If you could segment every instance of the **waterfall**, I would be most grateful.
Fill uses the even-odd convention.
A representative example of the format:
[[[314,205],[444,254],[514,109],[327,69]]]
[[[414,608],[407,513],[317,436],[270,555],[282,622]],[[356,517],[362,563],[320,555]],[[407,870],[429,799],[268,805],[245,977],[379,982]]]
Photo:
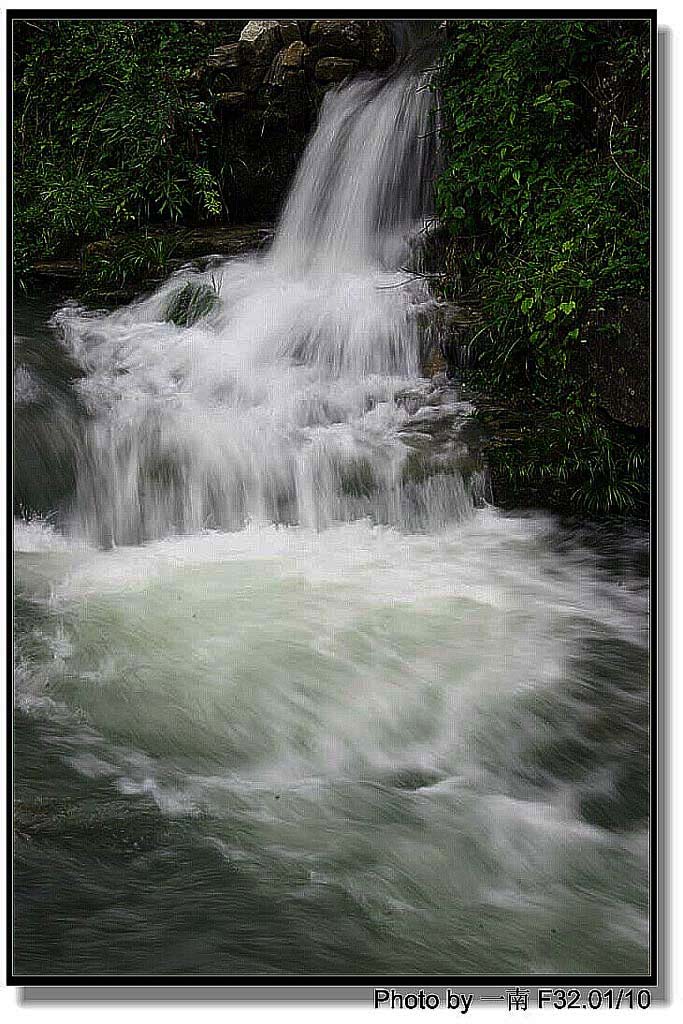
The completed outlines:
[[[388,81],[372,79],[355,83],[326,97],[318,128],[300,164],[275,241],[273,256],[279,266],[309,273],[319,269],[331,273],[385,270],[395,272],[406,258],[406,242],[422,228],[430,203],[430,174],[433,156],[429,128],[431,97],[428,81],[420,76],[398,74]]]
[[[79,389],[92,417],[78,481],[75,524],[104,545],[130,543],[208,528],[234,530],[253,522],[298,524],[316,528],[368,516],[375,522],[419,529],[429,518],[462,514],[470,502],[461,478],[452,474],[417,482],[410,477],[410,451],[402,434],[410,417],[403,396],[419,382],[423,325],[435,304],[423,280],[406,270],[412,247],[430,213],[432,157],[429,84],[426,75],[403,71],[384,79],[358,80],[327,95],[316,130],[303,157],[269,253],[225,262],[201,274],[191,270],[175,275],[155,295],[104,317],[66,308],[59,317],[70,351],[87,371]],[[211,287],[219,297],[213,312],[190,327],[168,323],[165,314],[172,296],[186,283]]]
[[[466,442],[471,408],[448,381],[421,378],[426,325],[439,311],[423,279],[409,271],[412,249],[430,210],[430,93],[423,75],[402,71],[384,80],[358,80],[328,95],[269,252],[175,273],[156,293],[109,314],[68,306],[57,313],[47,338],[26,318],[16,350],[24,355],[15,382],[24,427],[14,435],[22,492],[40,475],[58,516],[15,523],[14,907],[15,969],[25,976],[327,977],[398,976],[644,976],[648,968],[648,646],[647,539],[636,531],[567,527],[537,513],[505,514],[476,499],[477,474]],[[216,297],[210,310],[188,327],[173,323],[167,312],[188,284]],[[76,490],[69,514],[48,481],[58,460],[63,494]],[[53,345],[58,328],[69,352]]]

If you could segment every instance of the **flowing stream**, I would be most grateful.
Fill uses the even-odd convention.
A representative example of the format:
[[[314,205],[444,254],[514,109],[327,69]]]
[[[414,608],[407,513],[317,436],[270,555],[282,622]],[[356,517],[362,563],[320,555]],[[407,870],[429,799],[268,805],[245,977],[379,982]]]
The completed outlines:
[[[16,787],[15,970],[44,975],[436,975],[648,972],[648,642],[647,537],[637,531],[565,525],[541,514],[505,515],[492,506],[472,443],[471,408],[454,383],[420,376],[438,304],[410,264],[430,210],[430,91],[422,75],[402,72],[384,80],[361,80],[328,94],[269,252],[178,272],[152,296],[106,314],[67,304],[47,319],[35,303],[16,306],[15,489],[25,514],[15,522]],[[190,325],[168,322],[169,305],[185,285],[202,286],[216,297],[208,313]]]

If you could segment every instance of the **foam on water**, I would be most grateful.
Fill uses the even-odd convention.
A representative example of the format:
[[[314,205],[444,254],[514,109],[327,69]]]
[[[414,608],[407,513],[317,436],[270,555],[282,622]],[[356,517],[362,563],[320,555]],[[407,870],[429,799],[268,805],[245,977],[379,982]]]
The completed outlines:
[[[295,752],[302,727],[290,719],[293,706],[321,697],[320,708],[309,707],[307,769],[317,774],[336,769],[325,748],[326,736],[368,761],[389,764],[415,759],[416,714],[429,734],[417,742],[419,760],[459,762],[461,752],[454,745],[463,700],[499,700],[558,683],[567,671],[567,659],[584,635],[600,630],[617,641],[647,647],[642,621],[647,599],[640,589],[618,588],[598,575],[594,557],[580,549],[560,558],[549,550],[543,522],[507,519],[485,510],[464,526],[432,535],[408,535],[364,522],[342,525],[320,533],[300,528],[252,528],[232,534],[210,533],[108,552],[76,548],[69,568],[62,544],[31,544],[30,551],[55,551],[56,562],[17,559],[17,584],[43,570],[49,615],[56,617],[52,660],[36,674],[37,690],[75,689],[78,706],[104,698],[106,707],[96,715],[104,733],[121,714],[133,731],[160,733],[169,750],[181,705],[193,756],[209,755],[206,729],[213,733],[210,756],[220,762],[234,726],[253,753],[257,734]],[[239,720],[255,700],[262,707],[252,735]],[[56,654],[66,630],[71,637],[68,665]],[[207,719],[196,736],[192,709]],[[366,709],[377,706],[371,725],[358,703]],[[102,670],[103,689],[91,686]],[[120,704],[110,693],[122,687]],[[324,720],[333,705],[335,721]]]
[[[41,614],[18,647],[32,653],[21,661],[17,684],[24,714],[60,727],[51,740],[66,763],[94,784],[105,781],[125,799],[151,801],[170,821],[190,818],[227,867],[266,879],[273,899],[287,902],[315,932],[318,900],[331,893],[364,942],[368,913],[379,929],[375,942],[384,964],[446,971],[457,950],[457,969],[594,969],[594,964],[641,963],[645,946],[647,848],[635,833],[603,830],[581,814],[586,795],[609,793],[617,782],[607,748],[615,744],[627,760],[645,755],[618,723],[623,712],[633,715],[646,647],[646,595],[639,585],[622,586],[600,572],[595,555],[580,546],[558,555],[549,546],[551,523],[507,518],[485,509],[460,526],[426,536],[356,521],[318,532],[298,527],[267,527],[162,540],[144,547],[72,553],[72,566],[30,553],[17,557],[17,588],[30,590]],[[605,707],[591,665],[596,656],[603,672],[622,665]],[[601,730],[588,739],[588,726],[608,718],[616,738]],[[568,775],[563,743],[581,756]],[[340,934],[331,963],[346,956]]]

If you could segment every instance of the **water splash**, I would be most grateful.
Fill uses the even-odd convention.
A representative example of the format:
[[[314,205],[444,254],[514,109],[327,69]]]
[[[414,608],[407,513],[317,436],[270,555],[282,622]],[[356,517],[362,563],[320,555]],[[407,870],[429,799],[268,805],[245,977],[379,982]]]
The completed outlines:
[[[270,253],[227,263],[204,274],[189,271],[176,276],[151,297],[104,317],[68,307],[59,317],[69,348],[87,371],[79,390],[93,418],[78,485],[76,512],[77,528],[105,545],[129,543],[206,528],[241,529],[249,522],[294,523],[317,528],[363,516],[410,527],[420,524],[430,503],[405,473],[409,450],[398,435],[409,416],[399,397],[420,377],[421,322],[435,304],[424,283],[402,269],[429,209],[431,143],[428,129],[431,97],[425,75],[403,73],[386,80],[362,80],[329,94],[294,183]],[[189,328],[165,322],[165,311],[174,292],[188,281],[214,286],[220,298],[210,315]],[[469,500],[460,480],[430,481],[436,505],[461,515]]]

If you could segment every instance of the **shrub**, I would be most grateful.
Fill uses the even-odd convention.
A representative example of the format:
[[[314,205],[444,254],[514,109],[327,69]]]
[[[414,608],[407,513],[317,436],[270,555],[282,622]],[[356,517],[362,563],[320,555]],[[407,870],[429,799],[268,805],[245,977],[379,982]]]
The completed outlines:
[[[210,161],[211,126],[214,121],[210,98],[202,93],[192,73],[234,22],[48,20],[40,22],[14,21],[14,221],[16,270],[23,272],[32,258],[76,252],[86,242],[152,223],[171,225],[187,217],[210,220],[222,214],[221,186]]]
[[[616,511],[636,505],[644,493],[643,439],[633,435],[625,443],[640,449],[638,459],[613,458],[609,445],[621,447],[621,429],[611,425],[600,411],[599,395],[582,370],[584,352],[597,311],[619,298],[647,296],[649,289],[649,23],[645,21],[481,21],[451,22],[451,35],[436,75],[444,166],[436,185],[437,212],[451,235],[443,296],[473,303],[481,315],[467,373],[474,384],[507,400],[533,417],[539,451],[524,437],[515,451],[503,444],[497,455],[506,473],[535,473],[532,463],[538,458],[559,485],[566,503],[579,502],[595,511]],[[600,330],[619,345],[619,324],[602,324]],[[567,459],[576,463],[570,474]]]

